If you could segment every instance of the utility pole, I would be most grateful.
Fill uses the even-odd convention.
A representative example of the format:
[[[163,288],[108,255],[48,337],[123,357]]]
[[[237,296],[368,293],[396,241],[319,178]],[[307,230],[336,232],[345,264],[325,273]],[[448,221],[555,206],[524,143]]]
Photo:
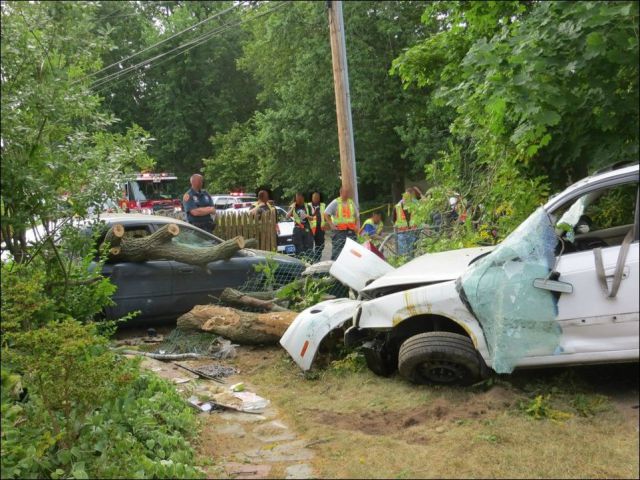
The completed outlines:
[[[348,75],[344,26],[342,8],[342,1],[327,1],[331,46],[337,118],[342,186],[348,188],[352,194],[356,207],[359,212],[358,190],[357,185],[355,155]]]

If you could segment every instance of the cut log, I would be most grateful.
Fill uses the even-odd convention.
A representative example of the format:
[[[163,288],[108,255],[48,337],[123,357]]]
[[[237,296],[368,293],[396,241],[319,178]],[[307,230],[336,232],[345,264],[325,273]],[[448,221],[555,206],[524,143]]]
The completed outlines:
[[[107,231],[104,239],[104,243],[108,243],[112,247],[117,247],[120,245],[125,232],[124,228],[121,224],[117,224]]]
[[[180,233],[180,228],[175,224],[167,224],[162,227],[152,234],[141,238],[125,238],[123,225],[114,225],[107,233],[105,241],[109,240],[112,244],[109,252],[112,260],[139,262],[150,260],[173,260],[188,264],[202,266],[218,260],[228,260],[239,250],[243,248],[249,243],[254,244],[255,240],[251,239],[247,240],[240,236],[224,241],[219,244],[208,247],[194,247],[170,241]]]
[[[265,300],[254,297],[250,295],[231,288],[227,288],[221,293],[220,300],[224,303],[241,307],[246,307],[255,308],[267,311],[286,311],[288,310],[277,305],[272,300]]]
[[[260,313],[245,312],[231,308],[212,305],[200,305],[195,307],[190,311],[178,318],[177,327],[211,332],[229,339],[234,342],[241,344],[276,344],[298,314],[292,311]]]

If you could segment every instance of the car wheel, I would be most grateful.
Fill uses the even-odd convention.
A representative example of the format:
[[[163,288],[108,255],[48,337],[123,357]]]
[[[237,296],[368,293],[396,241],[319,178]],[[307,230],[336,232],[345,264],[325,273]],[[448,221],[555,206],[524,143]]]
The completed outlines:
[[[429,332],[413,336],[403,342],[399,350],[398,367],[400,375],[414,383],[423,384],[428,383],[469,385],[482,379],[486,375],[487,367],[469,338],[459,334],[444,332]]]

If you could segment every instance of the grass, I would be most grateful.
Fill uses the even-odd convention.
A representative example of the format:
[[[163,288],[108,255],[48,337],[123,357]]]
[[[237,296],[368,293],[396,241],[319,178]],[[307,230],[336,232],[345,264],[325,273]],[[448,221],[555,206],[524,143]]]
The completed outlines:
[[[592,391],[578,378],[568,378],[565,370],[549,375],[534,372],[500,379],[490,388],[454,388],[411,385],[398,377],[380,378],[366,370],[347,371],[343,368],[330,368],[304,376],[281,349],[253,349],[242,353],[235,362],[243,372],[243,378],[274,403],[289,424],[313,445],[316,455],[312,463],[318,477],[353,478],[503,477],[514,478],[638,478],[638,428],[614,408],[607,397]]]

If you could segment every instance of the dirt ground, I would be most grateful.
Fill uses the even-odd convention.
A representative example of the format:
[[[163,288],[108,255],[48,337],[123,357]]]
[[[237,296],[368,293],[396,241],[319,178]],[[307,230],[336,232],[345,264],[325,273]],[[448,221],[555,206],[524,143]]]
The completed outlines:
[[[367,370],[330,367],[304,375],[280,347],[239,347],[237,357],[220,363],[235,367],[239,373],[225,379],[225,386],[206,380],[200,380],[172,364],[145,360],[145,366],[168,379],[178,378],[177,388],[187,395],[207,388],[218,391],[238,382],[243,382],[246,389],[270,400],[269,406],[259,415],[226,410],[200,414],[202,429],[196,444],[199,463],[210,478],[488,478],[638,478],[639,398],[638,364],[521,371],[509,376],[502,376],[476,388],[424,386],[411,385],[396,375],[389,378],[378,377]],[[544,399],[536,410],[536,397]]]

